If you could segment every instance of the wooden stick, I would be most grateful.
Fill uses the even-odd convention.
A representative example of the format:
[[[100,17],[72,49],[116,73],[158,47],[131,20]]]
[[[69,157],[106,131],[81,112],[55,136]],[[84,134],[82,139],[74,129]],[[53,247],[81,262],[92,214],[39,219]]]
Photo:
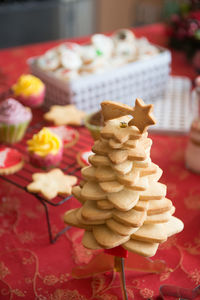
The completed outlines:
[[[124,267],[124,258],[116,256],[114,258],[114,265],[116,272],[119,272],[120,274],[120,280],[122,289],[123,297],[124,300],[128,300],[128,298],[126,288],[125,276]]]

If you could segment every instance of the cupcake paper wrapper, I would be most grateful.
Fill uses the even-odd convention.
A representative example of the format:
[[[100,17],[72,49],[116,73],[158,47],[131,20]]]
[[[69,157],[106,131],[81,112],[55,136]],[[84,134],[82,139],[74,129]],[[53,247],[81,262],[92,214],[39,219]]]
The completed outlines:
[[[4,143],[8,143],[11,144],[19,142],[24,136],[24,135],[29,123],[29,121],[16,125],[12,125],[2,124],[0,126],[0,142]]]
[[[45,88],[37,95],[32,95],[28,97],[21,95],[18,96],[14,95],[15,99],[16,99],[22,103],[24,105],[32,108],[41,106],[43,104],[45,96]]]
[[[84,121],[85,125],[90,132],[94,140],[98,140],[100,137],[100,131],[102,127],[100,126],[90,124],[89,122],[92,115],[88,115],[88,117],[87,115]]]
[[[44,169],[48,169],[57,166],[61,162],[63,154],[63,147],[62,147],[57,154],[48,154],[47,156],[43,157],[40,156],[35,153],[29,153],[30,155],[30,161],[33,166],[38,167]]]

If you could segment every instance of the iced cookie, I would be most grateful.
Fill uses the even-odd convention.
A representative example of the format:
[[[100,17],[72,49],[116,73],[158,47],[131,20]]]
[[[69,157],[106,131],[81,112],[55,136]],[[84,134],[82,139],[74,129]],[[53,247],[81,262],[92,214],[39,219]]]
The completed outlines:
[[[80,75],[78,71],[77,70],[73,70],[66,68],[62,68],[64,67],[57,69],[54,73],[55,77],[56,77],[61,80],[67,81],[77,79],[79,76]]]
[[[0,149],[0,175],[8,175],[13,174],[20,170],[23,166],[24,164],[24,160],[22,154],[18,151],[9,147],[1,146]]]
[[[82,64],[82,61],[80,57],[76,52],[69,49],[66,49],[65,51],[61,53],[61,63],[64,68],[71,70],[76,70],[80,68]]]
[[[108,37],[102,34],[94,34],[91,38],[91,42],[94,46],[96,48],[96,52],[98,56],[103,56],[101,57],[109,58],[111,57],[113,52],[114,46],[112,39],[109,38],[111,37]]]
[[[78,164],[82,167],[86,166],[90,164],[89,159],[90,155],[91,155],[94,153],[89,149],[81,151],[77,154],[77,160]]]
[[[58,55],[57,49],[54,48],[49,50],[43,55],[41,56],[37,59],[37,64],[39,67],[40,68],[45,71],[53,71],[57,69],[61,64],[60,57]]]
[[[131,30],[127,29],[120,29],[116,31],[115,31],[112,36],[113,41],[116,43],[122,42],[133,43],[135,40],[135,36],[133,32]]]
[[[71,127],[67,126],[53,126],[51,127],[46,127],[52,132],[58,136],[59,136],[62,141],[65,148],[71,147],[72,146],[76,143],[79,138],[79,134],[78,131]]]
[[[122,57],[124,60],[124,62],[131,61],[135,60],[138,50],[135,41],[136,39],[132,31],[131,31],[127,29],[122,29],[118,30],[112,35],[112,39],[114,43],[115,47],[114,48],[114,55],[118,57]]]

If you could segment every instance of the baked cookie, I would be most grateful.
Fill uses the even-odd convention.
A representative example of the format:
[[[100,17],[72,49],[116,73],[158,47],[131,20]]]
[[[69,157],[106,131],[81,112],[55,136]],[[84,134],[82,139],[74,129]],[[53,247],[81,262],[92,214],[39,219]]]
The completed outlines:
[[[37,193],[42,194],[43,197],[48,200],[52,200],[54,198],[59,195],[69,195],[71,194],[72,186],[76,184],[78,179],[74,176],[66,175],[59,169],[54,169],[46,173],[34,173],[32,177],[34,181],[27,186],[27,190],[32,193]]]
[[[22,154],[18,151],[14,149],[5,146],[1,146],[0,149],[0,175],[8,175],[16,173],[18,171],[22,168],[24,164],[24,160]]]
[[[66,148],[72,147],[78,140],[79,139],[79,135],[78,131],[71,127],[62,125],[64,126],[58,126],[46,127],[52,132],[58,136],[59,136],[63,143],[63,146]]]
[[[89,159],[89,157],[94,153],[90,150],[92,149],[89,149],[85,150],[78,152],[77,157],[76,156],[78,164],[82,167],[88,166],[90,164]]]
[[[153,109],[153,104],[147,105],[146,106],[142,99],[137,98],[135,102],[135,106],[133,110],[133,108],[129,106],[124,104],[120,104],[117,102],[112,103],[112,101],[105,101],[101,104],[102,106],[102,112],[104,116],[105,121],[121,117],[121,116],[130,115],[134,117],[128,121],[128,125],[129,125],[128,129],[126,131],[130,130],[130,126],[134,126],[138,128],[141,133],[145,132],[147,127],[150,125],[155,125],[156,121],[154,117],[151,113]],[[121,123],[120,128],[123,128],[123,123],[122,125]],[[125,121],[124,126],[127,127],[127,125]],[[131,137],[131,132],[130,135]]]
[[[79,110],[73,105],[60,106],[58,105],[53,105],[52,107],[51,105],[50,111],[44,114],[44,119],[47,121],[53,122],[54,124],[58,126],[63,125],[71,125],[78,126],[82,125],[85,114],[84,112]]]

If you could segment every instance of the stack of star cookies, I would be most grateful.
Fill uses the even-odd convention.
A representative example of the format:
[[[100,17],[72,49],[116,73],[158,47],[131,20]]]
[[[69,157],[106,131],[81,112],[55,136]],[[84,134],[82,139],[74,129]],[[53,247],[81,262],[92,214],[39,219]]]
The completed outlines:
[[[92,148],[93,154],[89,158],[90,166],[82,168],[82,175],[84,182],[79,186],[75,186],[72,190],[73,195],[83,204],[80,208],[71,210],[66,213],[64,219],[67,224],[85,229],[83,240],[83,244],[86,248],[93,249],[97,249],[101,248],[108,249],[113,248],[120,245],[130,251],[149,257],[155,254],[160,243],[166,241],[168,237],[179,232],[183,229],[183,223],[173,215],[175,211],[172,201],[166,198],[166,185],[159,182],[162,172],[160,168],[150,160],[150,151],[152,142],[149,138],[146,130],[147,126],[156,123],[151,113],[152,109],[152,105],[145,105],[142,100],[138,99],[134,108],[121,104],[109,101],[102,102],[102,111],[105,121],[105,125],[101,131],[101,138],[95,142]]]

